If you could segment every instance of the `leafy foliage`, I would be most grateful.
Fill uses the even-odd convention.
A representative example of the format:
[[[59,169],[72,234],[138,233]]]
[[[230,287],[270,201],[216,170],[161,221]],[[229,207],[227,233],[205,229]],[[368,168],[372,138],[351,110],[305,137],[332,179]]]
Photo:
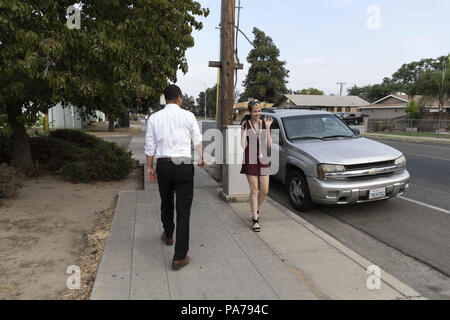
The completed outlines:
[[[192,31],[202,29],[202,23],[195,20],[195,16],[206,16],[210,13],[196,1],[142,0],[87,0],[82,2],[81,17],[81,29],[70,30],[67,26],[66,9],[74,2],[66,0],[36,0],[32,1],[12,0],[0,3],[0,96],[0,114],[6,115],[12,131],[14,164],[23,169],[32,165],[30,149],[24,125],[35,122],[38,111],[46,113],[49,108],[60,102],[64,105],[73,104],[88,114],[95,110],[103,111],[112,118],[131,108],[135,110],[145,110],[154,105],[167,82],[176,80],[177,69],[186,73],[188,68],[184,52],[194,45]]]
[[[60,130],[51,131],[49,134],[50,137],[62,139],[73,143],[80,147],[85,147],[92,148],[101,143],[103,140],[93,135],[87,134],[83,131],[71,129],[58,129]]]
[[[372,103],[388,95],[393,92],[402,92],[410,94],[413,92],[418,92],[417,87],[415,84],[424,74],[429,74],[436,71],[442,70],[442,63],[446,60],[447,56],[442,56],[435,58],[422,59],[419,61],[415,61],[410,63],[404,64],[393,74],[391,78],[385,77],[381,84],[370,85],[359,87],[355,85],[351,88],[347,90],[349,95],[355,95]]]
[[[77,65],[71,68],[70,86],[65,88],[69,97],[75,97],[76,105],[85,107],[89,110],[98,109],[111,116],[118,116],[127,110],[131,101],[135,112],[146,112],[150,106],[150,102],[157,99],[169,80],[175,82],[178,68],[186,74],[188,67],[184,52],[195,44],[191,35],[193,29],[200,30],[203,25],[195,20],[194,15],[208,16],[208,10],[202,9],[199,3],[191,0],[185,1],[157,1],[135,0],[131,1],[89,0],[83,1],[82,18],[82,39],[87,47],[80,52],[79,44],[75,42],[73,50],[67,50],[65,69],[69,68],[72,61],[77,61]],[[78,92],[72,92],[74,87]]]
[[[13,167],[9,166],[5,163],[0,163],[0,198],[9,198],[15,196],[17,191],[22,185],[22,177],[19,175],[17,173]]]
[[[404,111],[408,116],[409,119],[414,119],[418,118],[420,113],[419,108],[419,106],[414,99],[413,99],[409,101],[409,102],[404,110]]]
[[[207,116],[212,117],[216,115],[216,103],[217,89],[217,85],[214,85],[214,86],[206,89],[206,102]],[[201,91],[203,92],[200,92],[198,98],[196,99],[197,105],[196,115],[203,116],[205,116],[205,91]]]
[[[41,137],[34,137],[30,138],[30,144],[33,163],[37,163],[41,166],[53,172],[58,172],[65,164],[76,160],[76,156],[82,152],[82,149],[71,143],[62,139],[49,136],[43,136]]]
[[[0,164],[3,163],[11,164],[12,156],[12,145],[10,137],[4,134],[0,134]]]
[[[131,156],[131,152],[126,152],[115,144],[112,142],[102,141],[93,148],[83,149],[80,153],[76,155],[76,161],[69,162],[62,167],[62,175],[70,180],[74,182],[85,182],[91,180],[97,180],[106,181],[123,179],[129,175],[134,166],[134,161]]]
[[[424,104],[428,102],[437,101],[439,106],[443,106],[450,98],[450,69],[444,67],[440,70],[428,70],[421,74],[415,82],[411,86],[409,92],[410,95],[422,95],[421,104]]]
[[[134,166],[134,162],[131,152],[127,152],[112,142],[108,142],[96,137],[77,130],[65,129],[52,131],[50,135],[30,138],[30,143],[33,163],[38,164],[40,168],[45,168],[55,173],[60,173],[68,179],[74,182],[96,180],[108,181],[111,180],[123,179],[129,175]],[[0,140],[1,152],[6,151],[4,156],[2,152],[2,159],[11,159],[11,153],[10,142],[6,137]],[[36,165],[33,170],[39,169]]]
[[[370,85],[359,87],[355,85],[351,88],[347,90],[349,95],[358,96],[367,101],[372,103],[394,92],[401,91],[401,87],[397,84],[392,83],[392,81],[388,78],[384,78],[381,84]]]
[[[247,60],[250,65],[248,73],[243,83],[245,90],[241,96],[241,101],[245,101],[250,97],[263,101],[276,103],[281,100],[283,94],[287,92],[286,84],[289,71],[285,69],[286,61],[279,61],[280,52],[270,37],[266,36],[264,32],[254,27],[253,32],[255,37],[253,43],[253,48],[248,55]]]
[[[292,93],[292,90],[288,90],[288,93],[304,95],[324,95],[324,92],[318,89],[311,87],[311,88],[294,91]]]
[[[433,58],[422,59],[419,61],[415,61],[407,64],[403,64],[392,76],[392,82],[399,85],[402,92],[408,92],[413,88],[411,88],[420,77],[425,73],[429,71],[434,71],[441,70],[442,64],[446,59],[446,56],[439,56],[441,57]]]
[[[193,97],[191,96],[186,95],[188,94],[183,94],[182,108],[186,110],[188,110],[192,112],[194,111],[195,103],[195,101]]]

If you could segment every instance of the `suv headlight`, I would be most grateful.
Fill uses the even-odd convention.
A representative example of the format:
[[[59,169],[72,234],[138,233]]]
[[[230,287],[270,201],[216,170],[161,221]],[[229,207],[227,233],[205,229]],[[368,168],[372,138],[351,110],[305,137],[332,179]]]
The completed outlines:
[[[323,180],[325,176],[326,173],[332,173],[345,172],[345,167],[344,165],[324,164],[319,164],[317,168],[318,176],[319,179]]]
[[[405,166],[406,164],[406,159],[404,155],[402,155],[402,156],[396,159],[394,163],[397,166]]]

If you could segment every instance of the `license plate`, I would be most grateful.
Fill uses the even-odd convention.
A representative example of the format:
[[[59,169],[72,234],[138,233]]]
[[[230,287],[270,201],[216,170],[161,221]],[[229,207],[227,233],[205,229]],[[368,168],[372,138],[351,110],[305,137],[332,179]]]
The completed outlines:
[[[385,197],[385,189],[387,188],[379,188],[377,189],[369,190],[369,199],[374,199],[378,198]]]

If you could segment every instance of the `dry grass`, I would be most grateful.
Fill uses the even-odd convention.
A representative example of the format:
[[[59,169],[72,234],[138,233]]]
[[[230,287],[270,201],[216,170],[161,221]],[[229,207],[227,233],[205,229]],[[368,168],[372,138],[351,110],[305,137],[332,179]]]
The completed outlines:
[[[81,282],[80,289],[72,290],[67,289],[62,295],[60,299],[65,300],[89,300],[95,280],[98,268],[107,239],[108,238],[111,225],[114,214],[114,208],[103,211],[98,219],[96,228],[92,233],[86,236],[87,240],[87,245],[81,254],[79,265],[82,277]]]

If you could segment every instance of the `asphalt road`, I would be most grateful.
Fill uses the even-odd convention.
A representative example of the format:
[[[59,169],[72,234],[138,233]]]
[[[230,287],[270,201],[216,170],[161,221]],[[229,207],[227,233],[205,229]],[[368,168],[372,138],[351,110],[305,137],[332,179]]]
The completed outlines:
[[[450,210],[450,145],[408,142],[382,139],[372,139],[394,147],[403,152],[407,159],[407,169],[411,175],[411,180],[410,189],[405,193],[405,197],[411,198],[422,202],[448,210]]]
[[[287,207],[312,224],[330,235],[422,294],[429,299],[450,299],[450,146],[376,139],[403,152],[407,158],[407,168],[411,175],[410,186],[402,198],[398,197],[393,199],[363,204],[340,206],[317,205],[313,210],[306,212],[298,212],[291,206],[284,187],[278,182],[271,179],[269,196]],[[212,122],[202,122],[202,132],[216,125]],[[264,212],[261,211],[261,224],[264,229]],[[437,210],[427,205],[442,208],[442,210]]]
[[[450,214],[399,198],[390,200],[356,205],[338,206],[317,205],[315,209],[306,213],[296,212],[303,218],[332,236],[396,277],[409,285],[429,299],[450,299]],[[403,197],[436,206],[448,210],[450,202],[450,147],[417,143],[379,140],[404,152],[407,158],[407,168],[411,175],[410,188]],[[290,204],[283,186],[278,182],[271,180],[269,196],[295,211]]]

